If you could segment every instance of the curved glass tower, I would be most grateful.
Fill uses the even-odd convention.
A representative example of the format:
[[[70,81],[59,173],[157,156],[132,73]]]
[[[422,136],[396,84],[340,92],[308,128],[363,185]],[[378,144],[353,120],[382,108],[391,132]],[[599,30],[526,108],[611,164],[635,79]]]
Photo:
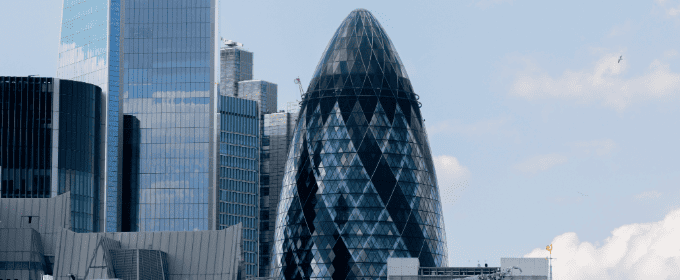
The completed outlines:
[[[386,279],[387,269],[386,264],[388,257],[418,257],[422,267],[435,267],[447,264],[445,234],[439,193],[431,154],[418,102],[405,70],[392,43],[382,27],[369,11],[359,9],[351,12],[336,31],[321,59],[302,103],[299,118],[292,141],[283,182],[277,217],[274,253],[271,276],[280,279]]]

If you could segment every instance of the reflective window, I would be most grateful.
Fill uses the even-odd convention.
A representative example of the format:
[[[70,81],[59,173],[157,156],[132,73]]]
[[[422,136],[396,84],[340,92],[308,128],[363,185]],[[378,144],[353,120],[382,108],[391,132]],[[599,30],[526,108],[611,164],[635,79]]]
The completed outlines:
[[[117,231],[120,226],[119,222],[120,216],[118,196],[119,185],[118,180],[118,134],[120,113],[119,99],[120,29],[120,0],[106,0],[74,1],[64,0],[62,18],[57,77],[90,83],[99,86],[102,90],[107,106],[104,110],[104,120],[101,128],[104,132],[100,145],[104,152],[104,156],[101,160],[106,176],[102,176],[100,183],[106,186],[105,216],[102,230],[113,232]]]
[[[418,257],[421,267],[437,267],[447,264],[446,241],[441,206],[432,158],[417,99],[403,66],[391,41],[375,18],[367,10],[359,9],[352,12],[340,25],[321,58],[307,92],[303,99],[299,117],[291,143],[280,194],[271,263],[273,276],[277,279],[387,279],[386,264],[388,257]]]
[[[259,217],[259,169],[260,165],[259,158],[259,114],[258,105],[256,101],[226,96],[219,96],[220,135],[219,148],[219,174],[218,178],[220,191],[219,224],[221,228],[227,227],[239,223],[243,223],[244,237],[244,257],[247,275],[257,275],[257,265]]]

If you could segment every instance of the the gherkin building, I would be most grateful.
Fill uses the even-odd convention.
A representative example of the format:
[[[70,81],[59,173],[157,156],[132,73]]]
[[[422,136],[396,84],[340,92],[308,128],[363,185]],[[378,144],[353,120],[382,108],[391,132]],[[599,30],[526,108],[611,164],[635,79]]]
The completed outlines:
[[[427,136],[421,115],[420,104],[393,44],[375,17],[368,10],[358,9],[351,12],[336,31],[318,65],[303,100],[287,163],[278,208],[271,276],[277,279],[387,279],[387,258],[392,257],[418,257],[421,267],[438,267],[447,264],[445,231],[438,187]]]

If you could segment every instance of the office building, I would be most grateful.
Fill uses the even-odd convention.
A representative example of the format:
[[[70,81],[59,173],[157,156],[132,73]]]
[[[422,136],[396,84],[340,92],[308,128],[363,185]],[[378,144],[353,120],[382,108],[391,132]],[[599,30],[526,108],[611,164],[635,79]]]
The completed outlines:
[[[221,78],[220,83],[220,100],[224,100],[226,104],[238,104],[244,108],[228,107],[235,111],[226,111],[226,107],[221,109],[220,113],[231,118],[233,122],[223,123],[221,130],[229,137],[220,141],[221,146],[244,145],[234,148],[246,152],[241,159],[233,158],[234,155],[220,155],[225,162],[230,162],[236,160],[237,163],[243,161],[247,164],[255,163],[257,166],[246,165],[234,170],[231,176],[241,176],[242,172],[246,172],[244,178],[229,177],[228,181],[235,180],[241,180],[239,184],[244,184],[245,188],[234,189],[230,186],[224,188],[227,198],[220,202],[222,209],[227,209],[220,221],[223,226],[229,226],[244,218],[244,262],[246,275],[255,276],[261,271],[262,263],[259,254],[268,244],[262,247],[261,234],[261,207],[262,183],[268,184],[268,176],[261,173],[266,163],[268,154],[260,150],[263,145],[268,146],[268,139],[265,135],[265,114],[277,113],[277,85],[266,81],[258,80],[253,80],[253,53],[242,49],[242,44],[225,39],[225,45],[220,51]],[[239,124],[244,132],[239,132],[231,138],[230,125]],[[245,136],[246,140],[253,139],[257,142],[233,142]],[[230,171],[235,166],[229,165],[222,167]],[[255,189],[249,188],[255,183]]]
[[[180,231],[217,229],[216,145],[217,85],[217,9],[215,0],[185,1],[157,1],[125,0],[122,9],[121,23],[122,27],[121,74],[122,109],[132,127],[123,129],[133,135],[124,135],[135,142],[128,148],[139,153],[130,153],[133,158],[124,161],[135,166],[122,168],[128,172],[124,189],[129,190],[130,199],[135,206],[125,219],[130,221],[129,231]]]
[[[67,192],[52,198],[0,198],[0,238],[3,246],[0,246],[0,279],[42,279],[42,275],[52,275],[53,279],[68,280],[72,274],[76,279],[223,279],[240,280],[243,276],[243,266],[241,262],[241,224],[220,230],[176,232],[90,233],[77,233],[72,231],[72,220],[66,215],[70,210],[73,196]]]
[[[34,77],[0,77],[0,178],[0,198],[48,198],[69,192],[76,206],[69,211],[70,218],[73,222],[73,230],[77,232],[91,232],[99,230],[99,210],[101,166],[104,162],[100,142],[103,134],[101,130],[102,94],[101,88],[93,84],[56,78]]]
[[[277,84],[260,80],[249,80],[238,82],[238,97],[241,98],[257,101],[260,107],[261,115],[263,115],[277,112]]]
[[[262,141],[262,162],[260,196],[260,266],[260,278],[269,275],[270,268],[269,263],[271,259],[271,252],[274,242],[274,231],[276,219],[276,213],[285,167],[288,157],[288,153],[290,144],[297,119],[297,112],[293,113],[282,111],[278,113],[266,114],[264,117],[264,135]]]
[[[230,41],[225,41],[226,45],[220,49],[220,66],[221,70],[219,90],[220,88],[220,95],[234,97],[238,96],[238,82],[248,80],[252,80],[253,76],[253,53],[240,48],[241,44]]]
[[[122,112],[120,108],[120,72],[121,36],[121,0],[74,1],[63,0],[61,30],[58,57],[57,78],[74,80],[93,84],[101,88],[103,103],[101,129],[102,135],[99,147],[103,150],[104,164],[100,165],[102,175],[99,179],[99,185],[104,186],[99,199],[99,208],[104,209],[97,218],[102,224],[94,231],[120,231],[120,209],[119,160],[119,152],[118,148],[119,136],[122,132],[119,122],[122,118]]]
[[[241,223],[243,227],[243,259],[245,275],[257,276],[258,252],[258,210],[260,155],[260,144],[259,109],[256,101],[227,96],[219,96],[219,144],[218,183],[219,189],[218,228],[221,229]]]
[[[371,13],[361,8],[351,12],[336,31],[323,54],[303,99],[286,166],[278,208],[271,276],[277,279],[387,279],[386,261],[390,257],[417,257],[422,266],[437,267],[447,264],[447,250],[439,191],[427,136],[421,114],[420,104],[394,46],[382,27]]]

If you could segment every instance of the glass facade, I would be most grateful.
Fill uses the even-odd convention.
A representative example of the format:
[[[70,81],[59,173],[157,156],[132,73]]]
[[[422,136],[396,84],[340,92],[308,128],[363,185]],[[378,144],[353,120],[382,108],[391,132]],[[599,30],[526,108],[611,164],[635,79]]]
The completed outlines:
[[[320,60],[302,104],[290,149],[281,191],[276,224],[274,253],[271,276],[278,279],[387,279],[386,262],[389,257],[418,257],[422,267],[437,267],[447,263],[445,234],[440,199],[434,167],[417,96],[413,91],[407,74],[391,41],[379,23],[369,11],[359,9],[350,13],[337,30]]]
[[[249,52],[237,47],[223,47],[220,52],[220,66],[221,70],[220,83],[220,95],[233,97],[238,96],[238,82],[252,79],[253,75],[253,53]]]
[[[46,198],[69,192],[71,197],[71,218],[72,230],[78,232],[89,232],[98,231],[99,221],[99,202],[102,150],[100,146],[101,131],[102,91],[100,87],[87,83],[49,78],[29,77],[0,77],[0,175],[2,179],[0,187],[0,198]]]
[[[130,150],[125,154],[131,158],[122,169],[130,172],[124,177],[125,201],[136,206],[124,219],[131,223],[125,227],[132,231],[183,231],[216,229],[215,195],[216,140],[215,125],[217,108],[215,64],[218,60],[216,48],[217,18],[216,0],[176,1],[126,0],[122,6],[122,64],[121,71],[123,108],[127,123],[124,147]]]
[[[262,277],[268,275],[270,270],[271,251],[274,243],[274,232],[277,210],[278,201],[290,144],[297,119],[297,113],[283,112],[264,115],[264,132],[261,150],[262,167],[261,172],[260,199],[260,270],[259,275]]]
[[[257,276],[258,266],[257,254],[258,250],[259,179],[260,157],[259,145],[260,141],[259,111],[257,102],[250,100],[226,96],[219,96],[219,121],[220,125],[219,136],[219,174],[218,178],[219,192],[219,230],[242,222],[243,230],[243,246],[245,270],[245,275]]]
[[[106,176],[102,176],[100,184],[106,186],[100,201],[103,210],[100,228],[104,231],[114,232],[120,230],[120,204],[119,165],[118,136],[120,132],[119,121],[122,117],[119,105],[119,95],[120,81],[119,77],[120,55],[120,16],[121,0],[98,0],[84,1],[64,0],[63,4],[57,76],[59,78],[81,81],[99,86],[102,90],[105,107],[103,111],[103,120],[101,129],[106,133],[101,139],[101,148],[105,150],[100,167]]]
[[[277,112],[277,84],[265,81],[257,80],[249,80],[247,81],[242,81],[238,82],[238,97],[251,100],[257,101],[261,109],[261,114],[268,114]]]

